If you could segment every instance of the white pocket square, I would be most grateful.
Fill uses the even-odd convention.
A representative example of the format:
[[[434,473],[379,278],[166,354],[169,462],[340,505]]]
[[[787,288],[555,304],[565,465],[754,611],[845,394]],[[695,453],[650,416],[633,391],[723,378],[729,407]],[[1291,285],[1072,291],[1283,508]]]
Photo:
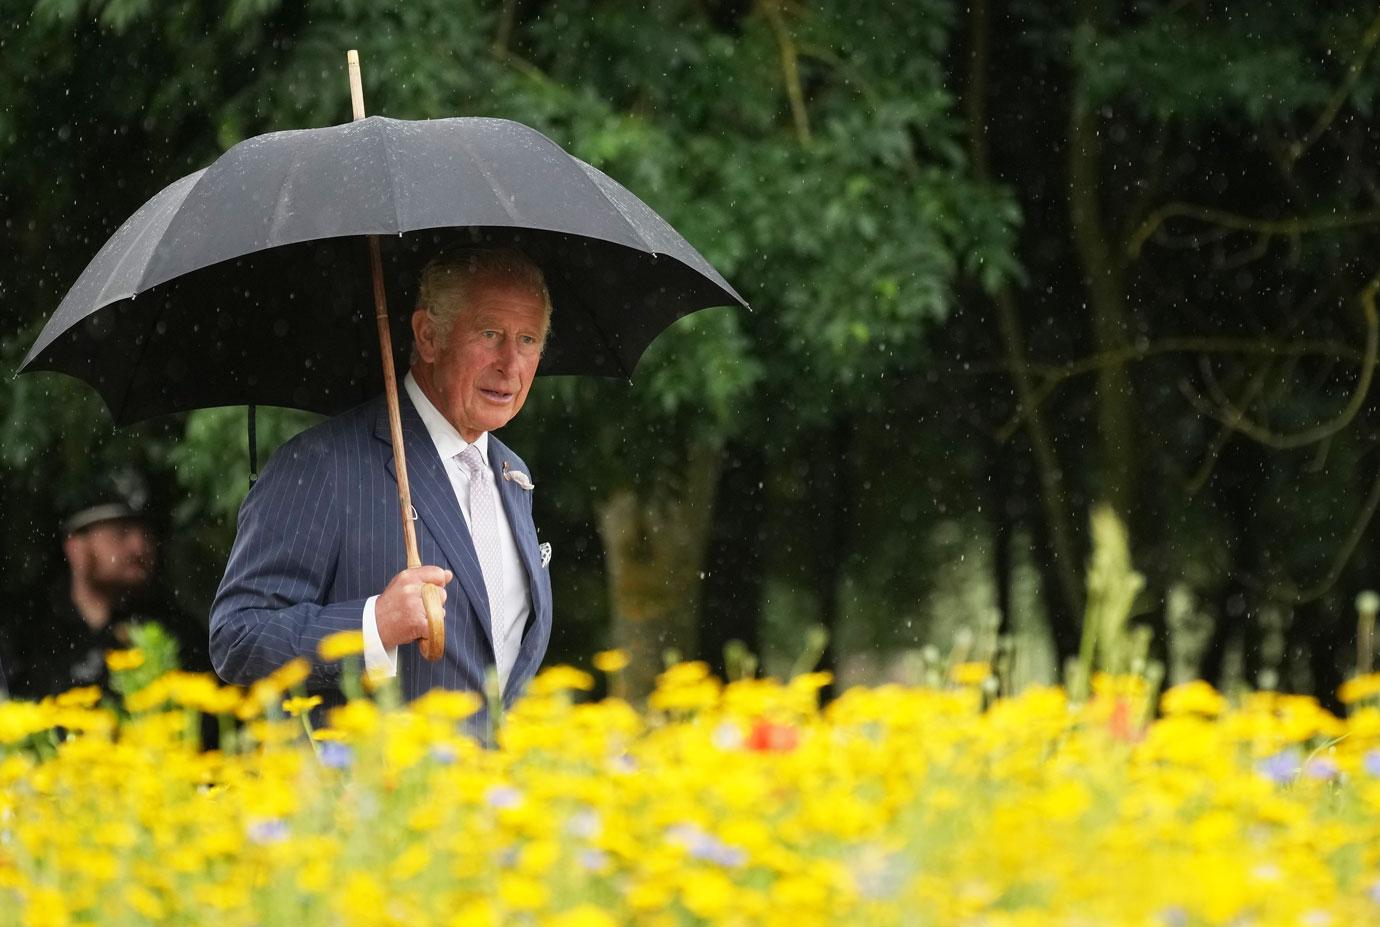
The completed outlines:
[[[530,492],[534,489],[534,485],[528,476],[524,472],[510,469],[509,463],[506,460],[502,465],[502,476],[504,480],[510,481],[515,483],[524,490]]]
[[[551,543],[547,542],[539,544],[540,565],[543,569],[547,568],[552,556],[552,547]]]

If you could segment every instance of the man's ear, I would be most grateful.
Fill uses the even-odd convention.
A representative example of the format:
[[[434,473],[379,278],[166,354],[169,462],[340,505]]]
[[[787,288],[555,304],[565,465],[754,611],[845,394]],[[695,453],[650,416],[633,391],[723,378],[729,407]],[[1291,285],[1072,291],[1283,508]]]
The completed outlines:
[[[75,566],[84,544],[83,538],[77,534],[73,534],[65,537],[62,543],[62,547],[65,559],[70,566]]]
[[[437,355],[436,332],[436,326],[424,309],[416,309],[412,315],[411,322],[417,355],[424,363],[433,364]]]

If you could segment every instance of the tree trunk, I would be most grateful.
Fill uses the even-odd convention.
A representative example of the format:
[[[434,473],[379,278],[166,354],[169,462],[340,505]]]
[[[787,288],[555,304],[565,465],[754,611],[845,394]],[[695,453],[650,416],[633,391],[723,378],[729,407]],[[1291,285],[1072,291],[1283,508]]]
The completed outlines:
[[[1220,690],[1225,683],[1223,662],[1232,642],[1239,639],[1244,647],[1246,682],[1253,685],[1259,681],[1250,674],[1253,658],[1249,653],[1253,646],[1258,651],[1259,626],[1254,617],[1258,609],[1260,595],[1241,580],[1243,576],[1260,576],[1269,574],[1269,558],[1263,545],[1274,529],[1262,517],[1257,475],[1266,472],[1270,461],[1259,445],[1236,438],[1223,452],[1210,476],[1211,503],[1226,532],[1229,571],[1221,591],[1213,631],[1199,661],[1199,676]]]
[[[1029,441],[1039,485],[1044,529],[1040,536],[1047,549],[1037,556],[1044,579],[1051,631],[1056,650],[1062,653],[1070,640],[1075,653],[1083,608],[1083,591],[1077,554],[1078,542],[1070,514],[1062,469],[1044,411],[1035,392],[1026,351],[1024,327],[1015,293],[1009,285],[1003,285],[991,298],[1023,429]],[[983,180],[992,180],[987,133],[987,69],[990,56],[991,16],[988,0],[975,0],[970,4],[969,65],[964,100],[969,148],[975,176]]]
[[[759,628],[762,608],[762,581],[764,554],[768,539],[763,529],[766,520],[763,487],[767,473],[765,457],[760,447],[746,443],[726,454],[725,468],[719,483],[713,521],[708,542],[701,622],[701,651],[720,675],[725,672],[724,647],[731,640],[741,641],[753,655],[761,656]]]
[[[1225,658],[1233,642],[1240,641],[1244,649],[1250,647],[1253,634],[1252,610],[1250,606],[1249,591],[1238,582],[1229,583],[1220,598],[1218,610],[1212,633],[1199,661],[1199,676],[1221,691],[1225,684]],[[1247,676],[1246,682],[1252,685],[1257,681]],[[1248,669],[1243,666],[1243,673],[1249,673]]]
[[[1012,553],[1012,520],[1009,501],[1010,491],[1010,465],[1004,447],[989,448],[990,457],[987,470],[989,492],[987,496],[992,530],[993,555],[992,560],[992,576],[998,613],[998,634],[1004,636],[1012,633],[1011,599],[1013,562]]]
[[[630,664],[624,672],[628,698],[639,701],[651,691],[667,650],[674,649],[687,659],[696,653],[704,561],[720,466],[720,449],[697,444],[689,450],[685,470],[678,474],[660,473],[649,487],[617,489],[597,507],[608,572],[614,642],[630,656]]]
[[[1089,110],[1080,80],[1074,87],[1070,110],[1068,158],[1069,203],[1072,232],[1089,299],[1094,349],[1098,354],[1115,355],[1130,345],[1130,325],[1124,285],[1122,251],[1102,216],[1101,199],[1102,147],[1096,113]],[[1125,362],[1101,365],[1096,380],[1096,412],[1100,454],[1101,498],[1111,505],[1130,531],[1136,527],[1134,504],[1136,448],[1134,422],[1134,400],[1129,370]],[[1084,0],[1084,22],[1091,23],[1093,2]]]
[[[813,550],[815,563],[813,573],[821,623],[828,635],[828,641],[817,668],[837,674],[839,660],[838,641],[841,610],[841,597],[845,557],[850,549],[851,527],[854,517],[854,479],[850,463],[853,446],[853,427],[850,419],[839,417],[826,434],[812,465],[813,485],[821,496],[819,508],[821,523]],[[821,698],[831,697],[835,689],[831,685],[822,691]]]
[[[1050,527],[1046,519],[1040,516],[1046,512],[1032,512],[1031,524],[1034,529],[1034,541],[1031,552],[1041,580],[1041,588],[1057,663],[1057,671],[1062,676],[1068,661],[1078,655],[1081,641],[1082,613],[1070,611],[1065,596],[1056,593],[1060,588],[1061,567],[1055,547],[1050,542],[1049,535]]]
[[[1325,597],[1297,606],[1293,622],[1302,629],[1307,652],[1309,673],[1312,679],[1313,693],[1323,707],[1338,715],[1344,710],[1336,692],[1345,677],[1343,666],[1350,663],[1355,650],[1346,646],[1348,634],[1342,629],[1334,596]]]

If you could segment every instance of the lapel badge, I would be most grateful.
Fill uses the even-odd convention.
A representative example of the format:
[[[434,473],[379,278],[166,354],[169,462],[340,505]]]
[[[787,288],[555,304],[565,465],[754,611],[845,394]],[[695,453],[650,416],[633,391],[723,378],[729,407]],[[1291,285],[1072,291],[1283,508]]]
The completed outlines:
[[[509,463],[505,460],[502,465],[502,476],[504,480],[514,482],[522,489],[529,492],[534,489],[534,485],[528,476],[524,473],[520,471],[510,469]]]

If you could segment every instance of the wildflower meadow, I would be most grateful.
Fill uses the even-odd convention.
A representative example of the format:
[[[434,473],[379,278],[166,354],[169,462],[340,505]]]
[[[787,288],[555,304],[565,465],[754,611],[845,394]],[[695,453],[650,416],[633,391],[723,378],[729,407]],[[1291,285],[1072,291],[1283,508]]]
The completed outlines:
[[[852,688],[820,708],[825,673],[721,683],[699,662],[669,667],[644,711],[614,697],[592,700],[595,676],[570,666],[547,669],[513,710],[495,721],[497,747],[485,748],[464,727],[483,702],[474,694],[435,692],[405,707],[387,689],[353,698],[317,729],[307,719],[317,699],[292,694],[306,674],[294,663],[246,692],[191,674],[164,674],[129,692],[120,712],[99,703],[100,690],[76,690],[42,703],[0,702],[0,926],[42,927],[82,924],[355,925],[815,925],[1077,925],[1317,927],[1380,923],[1380,675],[1357,677],[1342,692],[1350,716],[1335,718],[1310,698],[1259,692],[1233,703],[1200,682],[1171,689],[1156,700],[1138,677],[1098,675],[1083,700],[1053,686],[997,696],[984,663],[954,666],[947,686]],[[200,712],[224,718],[221,750],[199,749]],[[118,679],[141,670],[138,650],[110,654]],[[620,653],[599,655],[615,692]],[[347,661],[354,644],[335,642]]]

